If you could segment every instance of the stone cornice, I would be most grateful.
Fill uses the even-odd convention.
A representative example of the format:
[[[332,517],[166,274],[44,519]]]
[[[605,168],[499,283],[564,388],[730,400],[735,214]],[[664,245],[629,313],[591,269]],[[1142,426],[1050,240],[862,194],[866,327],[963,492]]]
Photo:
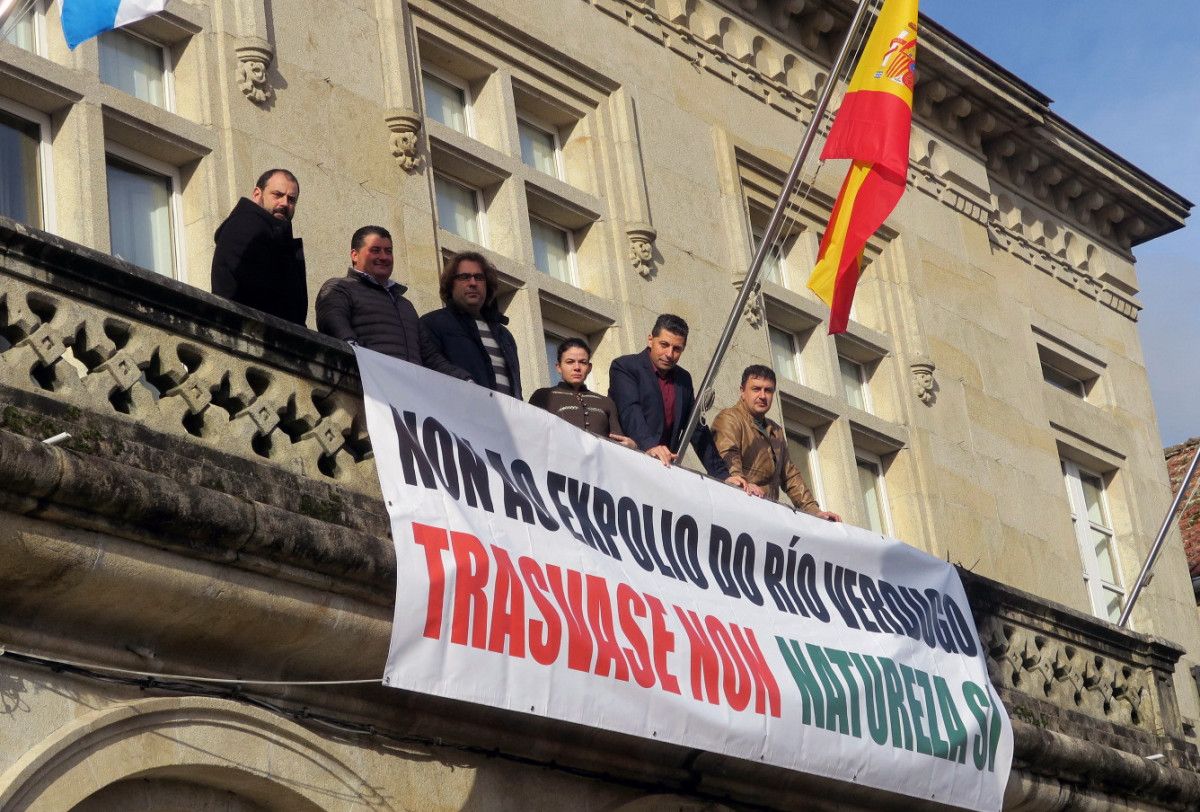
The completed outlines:
[[[922,20],[922,58],[915,110],[917,123],[975,152],[986,164],[993,178],[1121,254],[1138,244],[1181,228],[1192,203],[1067,123],[1050,109],[1050,99],[934,22]],[[584,0],[711,73],[794,118],[801,118],[811,108],[828,72],[824,68],[845,31],[853,0]]]

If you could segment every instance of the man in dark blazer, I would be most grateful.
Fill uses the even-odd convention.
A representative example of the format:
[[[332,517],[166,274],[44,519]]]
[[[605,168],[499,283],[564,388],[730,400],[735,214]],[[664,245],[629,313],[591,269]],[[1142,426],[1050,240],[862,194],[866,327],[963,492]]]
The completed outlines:
[[[678,445],[688,416],[694,404],[694,391],[690,374],[677,364],[686,346],[689,326],[681,317],[663,313],[657,319],[647,341],[647,348],[639,353],[619,357],[611,363],[609,375],[609,397],[615,402],[625,435],[633,439],[639,448],[665,465],[671,465],[678,456],[670,450]],[[730,477],[728,469],[718,453],[709,429],[701,422],[691,438],[692,445],[709,475],[745,489],[746,483],[742,477]]]

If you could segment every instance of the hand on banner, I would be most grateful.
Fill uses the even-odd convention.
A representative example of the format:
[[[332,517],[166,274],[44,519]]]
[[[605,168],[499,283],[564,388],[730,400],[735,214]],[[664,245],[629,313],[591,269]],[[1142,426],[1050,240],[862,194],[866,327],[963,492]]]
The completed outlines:
[[[813,515],[819,518],[832,522],[842,522],[840,515],[830,511],[821,511],[814,514]]]
[[[670,466],[676,459],[676,455],[670,451],[668,447],[664,445],[659,445],[646,450],[646,454],[660,461],[666,466]]]
[[[635,441],[628,437],[618,434],[613,433],[608,435],[609,439],[635,451],[637,448]]]
[[[755,497],[763,497],[765,493],[762,488],[748,481],[743,477],[734,475],[725,480],[726,483],[740,488],[749,495]]]

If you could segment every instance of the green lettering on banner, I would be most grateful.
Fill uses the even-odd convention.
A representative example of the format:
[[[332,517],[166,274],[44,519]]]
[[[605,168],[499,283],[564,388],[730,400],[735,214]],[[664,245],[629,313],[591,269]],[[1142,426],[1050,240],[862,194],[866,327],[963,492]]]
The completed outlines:
[[[930,737],[926,735],[923,725],[924,709],[914,693],[913,688],[916,681],[916,672],[911,667],[901,664],[900,668],[904,679],[905,693],[911,715],[913,730],[915,738],[917,752],[931,756],[932,752]]]
[[[920,670],[916,670],[917,684],[923,689],[924,705],[928,720],[929,735],[934,756],[944,759],[948,757],[948,746],[946,740],[941,737],[939,727],[938,712],[934,697],[929,674]]]
[[[879,667],[874,657],[851,652],[850,656],[859,673],[863,687],[866,710],[868,730],[874,742],[880,745],[886,744],[889,734],[883,680]]]
[[[801,694],[802,700],[802,724],[815,724],[820,727],[825,727],[824,698],[821,690],[797,642],[776,636],[776,640],[786,664]]]
[[[807,644],[808,654],[814,670],[821,682],[825,695],[826,729],[834,730],[836,725],[837,731],[843,734],[848,733],[848,711],[845,690],[831,668],[822,648],[813,644]]]
[[[980,732],[973,737],[972,754],[974,766],[979,770],[983,770],[989,762],[989,713],[991,706],[986,691],[974,683],[968,681],[963,683],[962,691],[969,710],[974,718]]]
[[[912,731],[905,705],[904,687],[899,670],[895,662],[885,657],[880,657],[879,662],[883,671],[886,687],[886,701],[893,747],[913,750]]]
[[[948,742],[948,751],[945,757],[960,764],[964,763],[967,749],[967,733],[949,687],[943,677],[933,676],[933,682],[943,722],[947,732]]]
[[[848,705],[850,713],[850,733],[857,738],[861,738],[861,716],[859,706],[857,682],[851,669],[850,654],[844,651],[830,648],[825,648],[827,658],[839,669],[848,697]]]

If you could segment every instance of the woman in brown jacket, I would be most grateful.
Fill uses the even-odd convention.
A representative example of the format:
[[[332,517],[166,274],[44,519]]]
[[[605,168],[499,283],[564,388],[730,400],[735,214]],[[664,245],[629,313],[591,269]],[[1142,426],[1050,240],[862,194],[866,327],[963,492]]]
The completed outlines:
[[[580,429],[612,440],[630,448],[637,448],[630,438],[623,436],[615,405],[610,398],[588,390],[584,382],[592,367],[590,346],[579,338],[569,338],[558,345],[556,368],[562,379],[556,386],[538,389],[530,398],[529,403],[555,414]]]

